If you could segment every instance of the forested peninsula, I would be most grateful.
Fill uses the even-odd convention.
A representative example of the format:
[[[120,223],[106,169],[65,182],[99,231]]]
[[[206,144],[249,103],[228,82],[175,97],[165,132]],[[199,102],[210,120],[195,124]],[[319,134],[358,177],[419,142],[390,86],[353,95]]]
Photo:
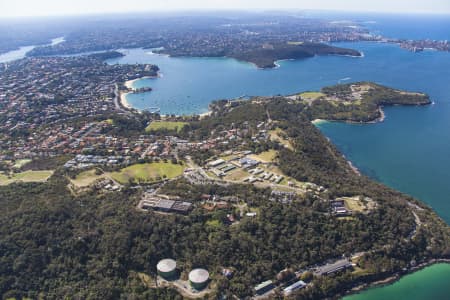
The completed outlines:
[[[246,100],[223,100],[212,102],[208,116],[162,116],[148,112],[134,113],[106,112],[102,115],[82,116],[65,121],[64,132],[77,132],[77,140],[87,144],[83,151],[65,151],[52,157],[40,157],[28,162],[0,166],[9,177],[0,184],[0,293],[4,298],[87,299],[180,299],[200,294],[204,299],[233,298],[248,299],[261,292],[261,283],[270,285],[267,296],[271,298],[315,299],[336,298],[355,287],[409,271],[422,263],[450,258],[450,228],[432,209],[418,200],[387,187],[355,171],[339,151],[311,122],[316,119],[359,122],[369,122],[379,118],[379,107],[385,105],[423,105],[431,102],[426,94],[400,91],[367,81],[324,88],[319,92],[306,92],[288,96],[256,97]],[[209,280],[201,292],[187,288],[189,271],[198,268],[209,270]],[[166,257],[177,261],[176,279],[164,280],[157,271],[157,263]],[[20,180],[19,173],[50,169],[54,171],[48,179],[37,182]],[[301,281],[302,288],[286,294],[286,288]],[[341,270],[332,267],[344,263]]]
[[[408,92],[388,87],[371,82],[357,82],[355,83],[343,84],[322,88],[320,92],[305,92],[298,94],[288,96],[289,99],[298,101],[308,106],[305,112],[310,118],[321,119],[333,121],[339,121],[365,123],[380,121],[384,120],[383,106],[387,106],[402,105],[407,106],[428,105],[432,103],[428,95],[418,92]]]
[[[305,43],[301,43],[273,44],[264,44],[261,48],[249,49],[247,51],[233,52],[225,55],[227,56],[255,64],[258,68],[273,68],[277,66],[275,61],[290,59],[302,59],[312,57],[318,55],[341,55],[357,57],[361,57],[362,55],[359,51],[351,49],[332,46],[320,43]]]

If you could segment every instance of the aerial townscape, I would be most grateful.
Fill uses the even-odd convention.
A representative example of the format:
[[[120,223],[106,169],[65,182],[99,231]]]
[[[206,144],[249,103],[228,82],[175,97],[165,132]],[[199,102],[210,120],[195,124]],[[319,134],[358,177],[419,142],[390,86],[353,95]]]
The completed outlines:
[[[138,83],[165,80],[165,64],[145,63],[132,57],[124,63],[115,63],[128,57],[127,49],[144,48],[153,56],[175,59],[225,57],[249,64],[260,72],[276,72],[280,60],[312,60],[320,58],[363,60],[366,54],[349,43],[387,44],[396,51],[418,55],[430,48],[444,53],[450,51],[448,40],[392,38],[350,21],[335,21],[277,13],[258,14],[244,13],[231,17],[229,12],[222,15],[150,16],[138,14],[129,22],[130,16],[107,17],[101,22],[89,19],[79,24],[56,19],[49,21],[61,25],[45,30],[35,25],[36,35],[17,27],[14,40],[0,29],[0,54],[29,45],[36,45],[20,58],[0,62],[0,283],[1,299],[336,299],[377,285],[390,283],[430,265],[448,264],[450,260],[450,227],[431,207],[418,199],[387,186],[355,167],[320,129],[322,122],[344,123],[350,126],[376,126],[385,121],[387,108],[427,110],[433,107],[434,99],[422,89],[409,89],[371,79],[334,81],[314,89],[301,88],[282,94],[224,97],[219,93],[209,104],[207,113],[181,114],[162,113],[160,108],[138,109],[129,100],[132,95],[154,95],[159,89]],[[191,68],[183,77],[189,78],[203,69]],[[61,42],[48,44],[56,36],[64,36]]]

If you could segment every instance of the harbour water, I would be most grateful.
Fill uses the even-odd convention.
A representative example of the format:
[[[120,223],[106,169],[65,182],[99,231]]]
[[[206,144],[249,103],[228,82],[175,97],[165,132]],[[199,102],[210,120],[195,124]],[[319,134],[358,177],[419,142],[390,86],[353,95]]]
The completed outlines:
[[[321,123],[320,128],[358,168],[366,174],[394,188],[417,197],[435,209],[450,224],[450,187],[446,176],[450,167],[450,96],[450,53],[427,51],[420,53],[414,53],[401,49],[397,45],[378,43],[341,43],[342,46],[355,48],[365,53],[363,58],[340,57],[336,56],[316,57],[310,59],[279,62],[280,68],[269,70],[259,70],[250,64],[226,58],[172,58],[165,56],[150,54],[147,50],[138,49],[126,50],[126,56],[109,62],[112,63],[154,63],[161,67],[162,78],[140,80],[135,83],[135,87],[149,86],[153,88],[152,92],[127,96],[128,102],[135,108],[159,107],[163,114],[182,114],[201,113],[207,110],[209,103],[214,99],[238,97],[244,95],[266,95],[287,94],[309,90],[317,90],[324,86],[345,82],[368,80],[397,88],[428,93],[436,104],[425,107],[385,107],[386,119],[383,123],[367,125],[354,125],[342,123]]]
[[[372,81],[397,88],[428,93],[436,104],[424,107],[385,107],[386,121],[377,124],[363,125],[324,122],[318,127],[330,138],[354,165],[364,173],[387,185],[418,198],[433,208],[446,222],[450,224],[450,186],[449,181],[450,155],[450,53],[427,50],[420,53],[414,53],[401,49],[396,45],[377,43],[339,43],[340,46],[357,49],[365,53],[363,58],[333,56],[317,57],[301,60],[279,62],[280,67],[272,70],[260,70],[250,64],[226,58],[174,58],[152,54],[150,50],[136,49],[124,50],[125,56],[107,63],[156,63],[161,69],[161,78],[138,80],[134,87],[150,87],[154,90],[148,93],[129,95],[128,102],[135,108],[159,107],[162,114],[188,114],[205,112],[213,99],[234,98],[246,95],[266,95],[289,94],[302,91],[317,90],[324,86],[340,83],[360,81]],[[450,265],[439,264],[414,273],[389,286],[369,290],[347,299],[450,299],[450,285],[446,284],[450,275]],[[450,17],[409,16],[347,15],[344,19],[353,19],[388,37],[450,39]],[[339,20],[336,16],[327,16]]]
[[[23,46],[16,50],[14,50],[1,54],[0,55],[0,63],[4,63],[19,59],[25,57],[26,53],[30,51],[36,47],[34,46]]]
[[[309,90],[317,90],[324,86],[340,83],[359,81],[372,81],[397,88],[428,93],[435,104],[425,107],[385,107],[386,121],[377,124],[363,125],[325,122],[318,126],[362,172],[387,185],[418,198],[433,208],[446,222],[450,224],[450,185],[448,181],[450,166],[450,78],[450,54],[429,50],[419,53],[412,53],[391,44],[373,43],[341,43],[340,46],[358,49],[364,53],[364,58],[355,58],[331,56],[294,61],[282,61],[279,68],[270,70],[259,70],[247,63],[225,58],[174,58],[151,54],[147,50],[136,49],[126,51],[126,56],[109,63],[130,63],[141,62],[158,64],[161,68],[162,78],[137,81],[136,87],[150,86],[154,89],[151,93],[129,96],[128,101],[135,107],[141,109],[151,106],[160,106],[162,113],[187,114],[205,112],[209,102],[214,99],[238,97],[242,95],[266,95],[287,94]],[[392,285],[372,289],[347,298],[353,300],[390,299],[450,299],[450,287],[447,283],[450,276],[450,264],[438,264],[424,269],[406,277]],[[367,16],[359,19],[372,27],[374,31],[382,33],[389,37],[412,38],[426,38],[426,33],[437,39],[450,39],[450,18],[424,18],[420,23],[415,18],[384,16],[385,23],[376,20],[378,16]]]
[[[433,300],[448,300],[450,297],[448,285],[449,284],[450,264],[446,264],[436,264],[402,278],[398,281],[390,285],[370,289],[362,293],[349,296],[344,298],[346,300],[422,300],[428,299]]]
[[[25,46],[18,48],[20,49],[10,51],[6,53],[0,54],[0,63],[3,63],[12,61],[20,59],[25,57],[27,53],[37,47],[36,45],[32,45],[30,46]],[[47,45],[56,45],[60,43],[64,42],[64,37],[59,37],[51,40],[51,42]]]

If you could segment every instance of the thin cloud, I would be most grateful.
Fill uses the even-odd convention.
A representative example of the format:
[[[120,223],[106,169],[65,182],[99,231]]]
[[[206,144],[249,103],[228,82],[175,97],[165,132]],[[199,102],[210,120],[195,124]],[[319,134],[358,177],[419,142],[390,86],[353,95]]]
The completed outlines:
[[[195,0],[188,1],[184,0],[153,0],[149,1],[139,0],[83,0],[69,1],[61,0],[57,1],[51,0],[0,0],[0,16],[6,17],[21,16],[73,15],[84,14],[93,14],[104,13],[162,11],[185,10],[216,10],[233,9],[256,10],[279,9],[309,9],[332,10],[359,11],[397,12],[412,13],[450,13],[450,0],[399,0],[395,1],[389,0],[368,1],[354,0],[337,1],[333,0],[280,0],[276,1],[270,0]]]

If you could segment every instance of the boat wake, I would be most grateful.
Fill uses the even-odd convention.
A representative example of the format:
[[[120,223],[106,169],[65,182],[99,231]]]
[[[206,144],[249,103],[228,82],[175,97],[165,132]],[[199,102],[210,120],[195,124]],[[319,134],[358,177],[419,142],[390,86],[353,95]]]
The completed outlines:
[[[351,77],[344,77],[346,78],[339,79],[338,82],[339,83],[346,81],[352,80],[351,79]]]

